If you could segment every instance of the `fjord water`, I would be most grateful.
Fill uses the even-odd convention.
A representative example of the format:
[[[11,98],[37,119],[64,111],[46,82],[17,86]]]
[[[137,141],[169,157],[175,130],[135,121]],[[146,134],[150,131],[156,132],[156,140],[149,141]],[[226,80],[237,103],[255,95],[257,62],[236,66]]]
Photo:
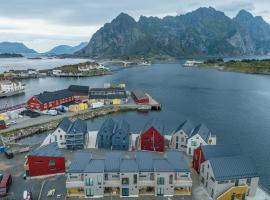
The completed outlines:
[[[196,124],[202,122],[208,126],[217,137],[217,142],[221,144],[231,143],[240,144],[244,154],[253,158],[261,176],[260,183],[270,191],[270,148],[269,144],[270,138],[270,76],[245,74],[229,72],[222,72],[215,70],[195,68],[186,68],[182,67],[182,63],[161,63],[150,66],[124,69],[117,66],[111,66],[115,73],[109,76],[85,78],[46,78],[30,80],[26,80],[26,95],[15,97],[9,99],[9,104],[21,103],[31,96],[45,90],[52,90],[66,88],[71,84],[75,84],[90,85],[91,87],[102,86],[104,82],[119,83],[124,82],[129,90],[138,89],[144,90],[150,94],[162,104],[162,112],[141,113],[133,112],[120,113],[111,115],[115,120],[125,119],[130,123],[132,132],[138,133],[149,119],[156,117],[163,121],[165,128],[165,133],[169,134],[182,122],[186,119],[189,119]],[[101,124],[108,116],[106,116],[87,121],[90,130],[97,130]],[[0,99],[0,107],[6,104],[7,99]]]

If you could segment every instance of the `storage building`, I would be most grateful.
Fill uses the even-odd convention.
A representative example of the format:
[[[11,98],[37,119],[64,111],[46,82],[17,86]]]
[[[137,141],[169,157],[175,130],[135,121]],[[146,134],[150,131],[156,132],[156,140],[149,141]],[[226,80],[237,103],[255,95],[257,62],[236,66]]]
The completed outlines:
[[[65,173],[65,159],[63,154],[58,147],[56,143],[52,143],[44,146],[42,146],[30,152],[28,156],[26,157],[26,161],[24,166],[26,173],[26,175],[30,177],[41,176],[45,176],[55,174]]]
[[[80,102],[84,102],[88,100],[89,90],[89,86],[74,85],[70,85],[68,88],[69,91],[72,92],[74,97],[75,101]]]
[[[137,103],[141,103],[148,104],[149,102],[149,97],[142,91],[138,90],[134,90],[133,92],[132,90],[132,96],[135,102]]]
[[[43,111],[44,110],[48,110],[56,107],[63,104],[74,101],[74,98],[73,93],[66,89],[62,90],[61,90],[50,92],[46,91],[40,94],[34,96],[30,98],[27,102],[28,107],[32,109]]]

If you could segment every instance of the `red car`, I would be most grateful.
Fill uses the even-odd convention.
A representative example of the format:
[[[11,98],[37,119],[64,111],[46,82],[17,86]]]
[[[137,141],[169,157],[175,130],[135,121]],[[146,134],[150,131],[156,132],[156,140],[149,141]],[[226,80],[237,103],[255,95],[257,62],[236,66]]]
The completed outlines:
[[[7,195],[12,182],[12,179],[11,174],[6,174],[4,175],[0,174],[0,198],[1,196],[5,196]]]

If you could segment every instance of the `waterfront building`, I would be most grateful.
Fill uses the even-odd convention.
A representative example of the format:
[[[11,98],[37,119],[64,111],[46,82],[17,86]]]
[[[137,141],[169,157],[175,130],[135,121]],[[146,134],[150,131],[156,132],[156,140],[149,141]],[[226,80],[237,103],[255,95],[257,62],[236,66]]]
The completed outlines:
[[[216,143],[216,137],[214,134],[213,136],[211,132],[204,124],[200,123],[202,124],[197,125],[192,132],[190,137],[188,138],[187,145],[187,149],[186,151],[187,155],[193,156],[194,152],[194,150],[200,146],[205,145],[215,145]]]
[[[192,180],[190,174],[190,170],[186,161],[181,152],[169,151],[162,155],[149,152],[134,152],[124,155],[124,153],[111,151],[106,153],[105,158],[95,158],[94,154],[83,152],[77,153],[71,163],[67,172],[67,177],[66,184],[68,196],[89,198],[90,197],[101,197],[114,195],[124,197],[136,197],[144,195],[163,196],[186,195],[191,195]]]
[[[74,97],[75,101],[80,102],[84,102],[88,100],[89,88],[89,86],[74,85],[70,85],[68,88],[69,91],[72,92]]]
[[[179,125],[175,131],[171,134],[171,138],[170,145],[171,149],[179,150],[184,151],[186,152],[187,148],[188,139],[192,136],[193,131],[195,128],[195,127],[189,120],[185,120],[184,122]]]
[[[117,99],[121,101],[122,103],[126,103],[128,100],[127,94],[125,88],[119,87],[110,87],[106,88],[91,88],[89,91],[89,99],[92,101],[101,101],[105,103],[106,104],[111,104],[114,99]]]
[[[133,98],[136,103],[140,103],[147,104],[149,103],[149,97],[142,91],[138,90],[134,90],[133,92],[132,90],[132,94],[131,92]]]
[[[51,134],[50,139],[50,143],[52,143],[56,142],[59,148],[76,149],[83,149],[85,146],[86,141],[88,140],[87,135],[88,131],[86,122],[80,119],[77,119],[73,122],[68,119],[69,118],[64,118],[59,124],[53,133]]]
[[[163,152],[164,150],[164,144],[165,140],[163,135],[164,131],[164,126],[162,122],[156,119],[152,119],[146,124],[144,128],[140,134],[139,141],[139,149],[141,150],[152,151],[156,151]]]
[[[204,187],[207,192],[212,199],[217,200],[244,199],[246,199],[246,196],[254,197],[258,186],[259,178],[254,162],[249,157],[243,156],[232,156],[230,157],[219,157],[211,158],[202,163],[200,167],[200,182]]]
[[[56,143],[52,143],[44,146],[42,146],[32,151],[26,156],[26,160],[24,166],[25,172],[26,170],[26,175],[30,177],[42,176],[46,176],[50,175],[57,174],[65,173],[65,159],[63,154],[59,149]]]
[[[237,144],[229,144],[227,145],[207,145],[201,146],[194,150],[194,153],[192,163],[193,168],[199,173],[200,173],[200,169],[201,163],[205,162],[205,161],[211,159],[209,158],[224,157],[231,156],[242,155],[242,151],[239,145]]]
[[[27,101],[27,105],[32,109],[42,111],[51,109],[63,104],[66,103],[74,101],[74,98],[73,93],[66,89],[62,89],[64,90],[60,90],[51,92],[46,91],[32,97]]]
[[[124,120],[118,121],[120,122],[115,122],[112,118],[108,118],[102,125],[97,135],[97,144],[98,148],[112,149],[115,150],[128,150],[130,145],[130,125]]]

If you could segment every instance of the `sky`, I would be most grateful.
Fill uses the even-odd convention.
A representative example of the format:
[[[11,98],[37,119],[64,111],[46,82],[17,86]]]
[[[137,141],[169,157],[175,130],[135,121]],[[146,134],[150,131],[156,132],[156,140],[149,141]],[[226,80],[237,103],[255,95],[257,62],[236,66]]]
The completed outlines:
[[[242,8],[257,16],[262,16],[270,24],[270,0],[179,0],[22,0],[0,0],[0,41],[21,42],[34,49],[39,52],[45,52],[58,45],[64,44],[71,45],[75,45],[85,41],[89,41],[92,35],[105,23],[109,22],[120,13],[124,12],[132,16],[137,20],[141,15],[163,17],[169,15],[173,16],[187,13],[200,7],[213,7],[218,10],[223,11],[228,17],[234,17]]]

